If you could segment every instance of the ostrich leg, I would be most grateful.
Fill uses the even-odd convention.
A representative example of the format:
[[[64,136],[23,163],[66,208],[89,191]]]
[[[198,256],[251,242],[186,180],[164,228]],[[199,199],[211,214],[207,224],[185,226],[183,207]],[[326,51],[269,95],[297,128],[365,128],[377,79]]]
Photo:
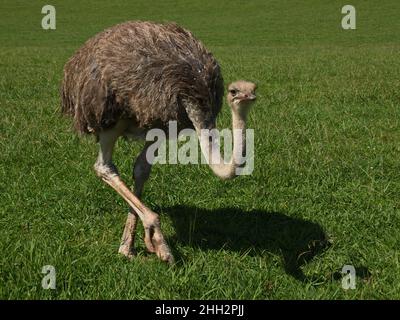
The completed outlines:
[[[99,134],[100,151],[96,162],[94,168],[98,176],[120,194],[129,205],[137,214],[143,223],[146,234],[146,238],[148,243],[147,247],[156,253],[161,260],[173,263],[173,257],[169,248],[162,234],[160,226],[160,220],[158,215],[142,203],[137,196],[136,197],[121,179],[116,168],[112,162],[112,156],[113,148],[117,139],[121,134],[120,130],[117,126],[112,129],[103,132]]]
[[[154,155],[150,154],[148,156],[149,158],[146,157],[146,153],[149,146],[151,146],[152,142],[147,142],[143,149],[137,158],[133,167],[133,176],[135,184],[135,195],[139,198],[141,198],[142,193],[145,182],[147,181],[150,175],[153,159],[154,161]]]
[[[118,252],[130,258],[131,258],[135,255],[134,244],[138,216],[134,209],[130,207],[130,211],[128,214],[124,230],[121,241],[121,244]],[[133,169],[133,177],[135,184],[135,195],[140,199],[142,194],[143,188],[145,183],[149,177],[151,169],[151,164],[147,161],[146,156],[146,152],[150,144],[146,144],[144,148],[139,155],[134,164]],[[150,252],[154,252],[154,247],[149,236],[148,229],[145,229],[145,243],[147,248]],[[152,159],[149,159],[151,163],[152,162]]]
[[[137,214],[133,208],[130,208],[130,212],[128,214],[123,233],[120,246],[118,252],[123,255],[130,259],[134,257],[136,253],[134,247],[135,234],[137,225],[137,218],[138,218]]]

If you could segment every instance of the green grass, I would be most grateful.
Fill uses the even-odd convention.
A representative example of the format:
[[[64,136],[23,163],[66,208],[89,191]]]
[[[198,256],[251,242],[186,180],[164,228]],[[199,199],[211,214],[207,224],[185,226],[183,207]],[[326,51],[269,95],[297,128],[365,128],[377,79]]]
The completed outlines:
[[[376,1],[351,1],[357,10],[357,30],[343,31],[340,26],[342,1],[291,1],[287,0],[229,1],[111,1],[51,1],[57,10],[57,31],[43,31],[40,26],[42,1],[7,1],[0,3],[0,213],[0,298],[5,299],[319,299],[400,299],[400,129],[400,63],[400,5],[398,0]],[[98,150],[93,139],[75,137],[68,119],[60,117],[58,90],[64,63],[87,38],[115,23],[134,19],[160,21],[175,21],[193,31],[217,57],[221,64],[226,82],[241,78],[257,81],[259,98],[250,115],[249,126],[255,129],[255,169],[252,175],[225,182],[217,180],[206,166],[156,165],[146,186],[144,202],[161,214],[163,230],[175,254],[177,265],[172,269],[144,251],[142,226],[137,239],[138,257],[131,262],[119,257],[117,252],[128,208],[118,195],[96,178],[92,168]],[[114,158],[124,179],[130,183],[131,164],[142,145],[119,141]],[[357,289],[342,290],[339,273],[345,264],[354,265],[358,270]],[[54,265],[57,272],[57,290],[42,290],[43,265]],[[230,114],[226,104],[219,120],[219,128],[230,126]]]

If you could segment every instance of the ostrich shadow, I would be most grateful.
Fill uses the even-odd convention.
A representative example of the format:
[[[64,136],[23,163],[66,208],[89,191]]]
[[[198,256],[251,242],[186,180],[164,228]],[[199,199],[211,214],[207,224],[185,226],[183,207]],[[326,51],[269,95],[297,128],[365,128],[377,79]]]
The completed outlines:
[[[262,255],[266,252],[277,254],[281,256],[283,265],[286,273],[301,281],[310,281],[304,274],[301,267],[328,248],[330,244],[325,233],[319,224],[298,218],[290,217],[282,213],[254,210],[245,212],[235,208],[225,208],[214,210],[208,210],[194,207],[180,206],[175,206],[161,210],[169,216],[175,229],[175,235],[168,239],[177,261],[184,259],[177,248],[180,245],[186,245],[203,250],[215,250],[224,249],[252,255]]]

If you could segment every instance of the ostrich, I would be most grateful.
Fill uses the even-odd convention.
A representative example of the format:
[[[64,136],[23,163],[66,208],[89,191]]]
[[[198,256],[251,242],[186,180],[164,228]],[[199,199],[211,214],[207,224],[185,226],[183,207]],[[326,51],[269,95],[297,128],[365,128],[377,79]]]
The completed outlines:
[[[148,22],[126,22],[107,29],[87,41],[66,63],[61,87],[62,113],[73,117],[74,127],[79,134],[95,134],[99,147],[99,154],[94,166],[97,176],[114,189],[128,204],[130,208],[122,237],[119,253],[131,258],[135,255],[134,242],[136,225],[139,218],[143,224],[145,233],[144,237],[146,247],[149,252],[155,253],[162,260],[173,264],[173,257],[161,231],[159,216],[140,200],[144,184],[150,175],[151,163],[146,157],[146,151],[149,146],[148,141],[133,164],[134,193],[122,181],[112,160],[113,148],[119,136],[128,137],[143,138],[148,130],[156,128],[167,131],[168,121],[176,121],[179,129],[191,128],[196,130],[204,156],[208,159],[215,151],[219,156],[219,144],[213,139],[205,138],[200,135],[201,129],[212,129],[216,127],[216,118],[221,109],[224,92],[223,80],[219,65],[211,53],[188,31],[173,23],[159,24]],[[237,81],[228,86],[227,99],[232,111],[232,124],[234,129],[240,129],[242,133],[233,137],[233,153],[229,163],[208,163],[214,174],[223,179],[236,177],[236,170],[240,165],[238,160],[245,148],[244,135],[246,117],[250,106],[255,99],[256,84],[246,81]]]

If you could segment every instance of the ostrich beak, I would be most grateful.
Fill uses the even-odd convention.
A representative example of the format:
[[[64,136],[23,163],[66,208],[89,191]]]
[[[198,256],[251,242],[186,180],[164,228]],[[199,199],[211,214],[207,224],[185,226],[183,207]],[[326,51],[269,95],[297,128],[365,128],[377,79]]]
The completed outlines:
[[[250,94],[247,99],[251,101],[257,100],[256,99],[256,95],[254,94]]]
[[[239,95],[238,94],[237,99],[240,101],[252,101],[256,100],[256,95],[251,93],[243,93]]]

